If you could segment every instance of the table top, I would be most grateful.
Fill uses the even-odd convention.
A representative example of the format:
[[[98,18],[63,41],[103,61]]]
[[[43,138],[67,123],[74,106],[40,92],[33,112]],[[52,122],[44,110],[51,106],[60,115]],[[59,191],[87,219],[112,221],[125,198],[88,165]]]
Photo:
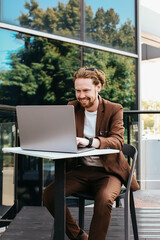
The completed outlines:
[[[80,157],[90,156],[101,155],[110,154],[119,153],[119,150],[113,149],[95,149],[79,153],[65,153],[55,152],[37,151],[24,150],[20,147],[5,147],[7,148],[2,148],[2,151],[5,152],[20,154],[25,155],[37,157],[43,158],[56,160],[59,159],[73,158]]]

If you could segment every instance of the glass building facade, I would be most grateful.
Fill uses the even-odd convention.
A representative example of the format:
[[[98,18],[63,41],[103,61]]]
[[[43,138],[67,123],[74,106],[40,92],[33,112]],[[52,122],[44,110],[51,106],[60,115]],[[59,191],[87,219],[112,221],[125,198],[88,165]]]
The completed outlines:
[[[105,98],[122,104],[125,110],[131,110],[138,109],[138,92],[139,52],[138,48],[139,44],[138,29],[138,0],[104,0],[98,1],[84,0],[63,0],[59,1],[47,0],[0,0],[0,15],[0,92],[1,118],[1,146],[14,146],[16,141],[14,137],[15,133],[13,119],[5,114],[3,110],[3,106],[13,106],[27,104],[35,105],[40,104],[67,104],[68,101],[75,98],[74,88],[72,80],[73,73],[81,66],[93,66],[102,70],[106,73],[106,85],[100,94]],[[22,204],[28,204],[33,205],[40,204],[38,200],[43,190],[39,188],[40,178],[43,174],[44,186],[53,178],[54,170],[54,166],[47,160],[43,161],[44,172],[36,159],[28,159],[28,164],[24,159],[18,160],[18,175],[17,177],[18,187],[15,194],[17,199],[21,199]],[[1,153],[3,160],[1,169],[6,165],[6,161],[13,174],[14,163],[10,155],[7,157]],[[6,124],[10,124],[13,138],[5,137],[5,128]],[[1,177],[3,183],[7,177],[1,172]],[[127,141],[127,130],[125,133],[125,141]],[[4,187],[1,185],[2,193]],[[0,200],[5,204],[5,200]]]

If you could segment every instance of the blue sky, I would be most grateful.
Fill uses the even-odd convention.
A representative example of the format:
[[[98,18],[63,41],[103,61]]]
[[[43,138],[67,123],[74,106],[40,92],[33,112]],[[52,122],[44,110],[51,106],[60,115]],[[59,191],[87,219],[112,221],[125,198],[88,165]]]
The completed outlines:
[[[127,19],[128,18],[130,18],[134,24],[134,0],[86,0],[86,5],[91,5],[94,12],[100,7],[103,7],[105,11],[106,10],[112,8],[114,8],[115,12],[119,14],[120,18],[120,24],[124,23]],[[1,35],[0,42],[0,70],[3,69],[8,69],[9,67],[8,63],[9,61],[9,54],[12,52],[16,51],[23,46],[23,42],[15,39],[15,33],[11,31],[8,31],[0,29],[0,37]],[[18,25],[18,22],[17,17],[23,13],[21,12],[25,12],[24,3],[25,5],[25,0],[1,0],[2,8],[0,9],[2,9],[1,13],[2,21],[11,24]],[[38,0],[36,1],[40,4],[38,5],[45,10],[48,6],[49,7],[57,6],[58,2],[58,0]],[[69,1],[67,0],[60,0],[60,2],[66,3]]]
[[[9,58],[10,54],[11,53],[16,52],[19,48],[23,47],[23,43],[24,44],[22,41],[15,39],[15,37],[16,33],[11,31],[7,31],[2,29],[0,29],[0,37],[1,35],[0,42],[0,70],[6,70],[10,68],[10,66],[8,64],[10,60]]]
[[[115,12],[119,14],[120,18],[120,24],[125,22],[127,18],[131,19],[133,23],[135,18],[133,8],[134,10],[134,0],[87,0],[85,1],[87,5],[91,5],[94,11],[95,12],[99,7],[103,7],[105,11],[106,10],[112,8],[116,11]]]

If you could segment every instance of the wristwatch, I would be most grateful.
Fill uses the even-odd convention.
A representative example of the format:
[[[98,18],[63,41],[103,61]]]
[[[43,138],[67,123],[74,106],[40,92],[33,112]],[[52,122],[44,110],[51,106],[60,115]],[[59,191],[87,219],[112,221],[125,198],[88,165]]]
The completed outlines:
[[[92,147],[93,139],[94,138],[92,138],[84,137],[89,140],[89,144],[85,147]]]

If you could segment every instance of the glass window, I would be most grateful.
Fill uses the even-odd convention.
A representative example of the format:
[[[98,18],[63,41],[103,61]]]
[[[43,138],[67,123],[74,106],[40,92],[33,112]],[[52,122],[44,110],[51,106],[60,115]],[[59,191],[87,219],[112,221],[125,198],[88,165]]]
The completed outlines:
[[[75,39],[79,39],[83,40],[83,30],[85,31],[84,40],[89,42],[119,49],[126,51],[135,52],[135,5],[134,0],[128,0],[118,1],[120,0],[97,1],[85,0],[84,13],[85,18],[81,22],[81,0],[63,0],[59,1],[47,0],[46,1],[40,0],[24,1],[26,0],[14,0],[16,1],[8,0],[2,0],[1,3],[2,7],[1,12],[1,21],[7,23],[44,32],[51,33],[67,37],[71,37]]]
[[[14,105],[23,104],[65,104],[69,100],[74,98],[73,74],[80,66],[81,49],[77,46],[44,38],[25,35],[5,30],[0,30],[2,37],[0,41],[1,60],[0,69],[0,104]],[[83,59],[84,65],[91,66],[91,65],[103,70],[106,74],[106,85],[101,94],[106,98],[108,98],[113,101],[121,103],[125,109],[136,109],[136,91],[135,70],[136,60],[132,58],[104,52],[87,48],[83,48]]]
[[[44,38],[25,35],[4,30],[0,30],[1,35],[0,44],[1,59],[0,68],[0,104],[14,105],[23,104],[64,104],[68,102],[68,100],[74,97],[74,92],[72,80],[73,78],[73,72],[77,70],[80,66],[80,48],[77,46]]]
[[[85,32],[85,41],[89,41],[89,42],[119,49],[132,52],[135,52],[135,9],[134,0],[107,0],[99,1],[85,0],[85,22],[84,26]]]
[[[6,23],[20,26],[44,32],[51,33],[68,37],[73,37],[71,38],[79,39],[80,35],[80,4],[79,0],[69,0],[71,1],[63,0],[60,1],[56,0],[27,0],[29,1],[21,0],[2,0],[1,3],[2,7],[1,12],[1,21]]]

